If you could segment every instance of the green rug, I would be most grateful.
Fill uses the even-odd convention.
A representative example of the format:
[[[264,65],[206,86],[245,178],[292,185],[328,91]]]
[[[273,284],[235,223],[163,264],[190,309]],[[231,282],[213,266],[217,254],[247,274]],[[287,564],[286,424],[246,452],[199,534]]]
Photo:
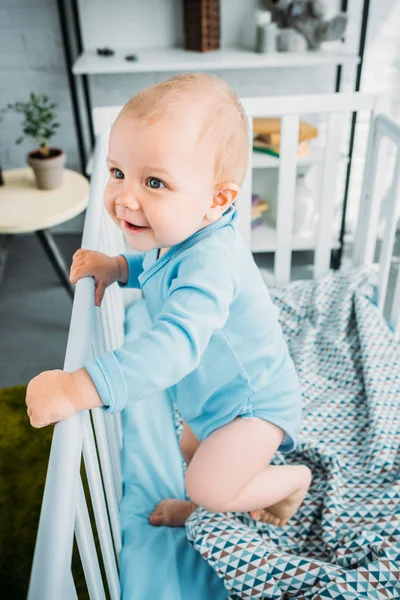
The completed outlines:
[[[26,386],[19,386],[0,390],[0,508],[1,512],[0,525],[0,580],[1,598],[9,600],[26,600],[27,593],[45,480],[53,430],[53,426],[40,429],[32,428],[26,413],[25,396]],[[81,573],[76,573],[79,568],[77,557],[74,552],[74,575],[79,599],[88,598]]]

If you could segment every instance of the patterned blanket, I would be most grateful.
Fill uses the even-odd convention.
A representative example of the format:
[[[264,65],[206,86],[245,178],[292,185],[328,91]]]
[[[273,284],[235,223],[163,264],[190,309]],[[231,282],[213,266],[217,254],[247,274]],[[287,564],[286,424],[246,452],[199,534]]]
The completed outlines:
[[[294,282],[283,288],[270,288],[272,299],[281,309],[280,320],[301,380],[304,398],[303,427],[299,445],[292,454],[275,456],[272,464],[307,464],[313,471],[312,485],[301,508],[284,528],[255,522],[243,513],[211,514],[199,508],[186,522],[188,539],[223,580],[231,600],[246,598],[299,599],[400,599],[400,346],[368,297],[371,293],[371,273],[354,269],[330,274],[319,281]]]

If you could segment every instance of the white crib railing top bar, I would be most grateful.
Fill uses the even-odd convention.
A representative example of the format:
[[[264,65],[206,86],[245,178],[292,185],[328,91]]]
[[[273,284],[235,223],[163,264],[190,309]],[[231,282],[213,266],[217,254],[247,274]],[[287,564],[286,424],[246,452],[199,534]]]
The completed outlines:
[[[71,563],[75,514],[83,438],[83,414],[78,414],[55,425],[43,499],[27,600],[51,600],[64,598],[65,588],[69,586]],[[70,372],[79,368],[92,354],[94,303],[94,278],[86,278],[79,281],[76,287],[65,360],[64,370]],[[96,168],[102,156],[106,156],[105,151],[106,138],[100,138],[96,149],[94,170],[90,190],[88,209],[83,236],[82,247],[94,249],[98,246],[99,229],[97,225],[103,206],[103,198],[106,170],[103,165]]]
[[[249,117],[275,116],[305,113],[323,113],[337,111],[370,111],[375,108],[377,100],[376,95],[357,92],[351,93],[341,93],[286,96],[277,96],[254,98],[248,98],[244,97],[240,99]],[[93,110],[94,127],[96,135],[107,133],[121,110],[123,105],[118,106],[96,107]]]
[[[249,117],[274,116],[287,115],[305,113],[315,113],[320,114],[337,111],[352,111],[356,112],[364,110],[369,111],[374,110],[377,99],[376,95],[355,92],[353,93],[327,94],[295,96],[277,96],[254,98],[241,98],[241,101]]]

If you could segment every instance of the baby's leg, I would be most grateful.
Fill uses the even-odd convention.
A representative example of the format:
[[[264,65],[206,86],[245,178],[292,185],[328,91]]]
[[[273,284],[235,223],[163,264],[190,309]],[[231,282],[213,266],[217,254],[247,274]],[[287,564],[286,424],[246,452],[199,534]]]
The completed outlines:
[[[186,489],[193,502],[212,512],[249,511],[259,514],[263,508],[266,516],[263,520],[279,525],[284,525],[300,505],[309,487],[311,480],[311,471],[304,465],[271,466],[269,463],[282,441],[284,434],[282,429],[264,420],[256,418],[238,418],[227,425],[213,432],[199,447],[188,468],[186,476]]]
[[[194,502],[171,498],[167,498],[157,505],[149,518],[149,522],[155,526],[183,526],[190,514],[198,507]],[[184,422],[180,443],[180,448],[184,459],[187,465],[189,465],[200,444],[200,442],[188,424]]]

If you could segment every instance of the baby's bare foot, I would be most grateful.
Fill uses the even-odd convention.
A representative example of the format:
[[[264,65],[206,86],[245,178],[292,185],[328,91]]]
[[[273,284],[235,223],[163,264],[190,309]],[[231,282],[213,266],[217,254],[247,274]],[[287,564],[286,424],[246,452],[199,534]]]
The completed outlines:
[[[158,526],[183,527],[187,519],[197,507],[197,505],[190,501],[175,499],[165,499],[158,504],[150,516],[149,521],[152,526]]]
[[[296,491],[286,498],[273,505],[271,505],[262,509],[249,512],[250,517],[259,521],[279,526],[284,526],[295,513],[300,506],[310,486],[312,474],[309,468],[303,465],[302,464],[303,471],[302,482],[300,487]]]

